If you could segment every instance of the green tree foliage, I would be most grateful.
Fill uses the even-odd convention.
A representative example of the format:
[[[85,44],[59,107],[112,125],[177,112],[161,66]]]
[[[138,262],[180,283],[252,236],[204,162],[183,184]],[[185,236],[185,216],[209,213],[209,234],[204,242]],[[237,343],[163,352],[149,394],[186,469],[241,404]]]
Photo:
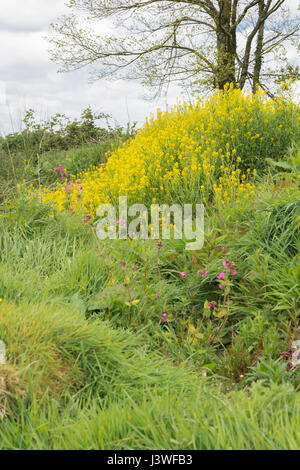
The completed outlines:
[[[94,0],[69,0],[71,13],[52,26],[54,34],[49,39],[52,44],[52,59],[61,66],[62,71],[73,70],[89,66],[95,79],[106,77],[110,75],[140,80],[146,85],[153,86],[159,93],[172,82],[198,90],[202,88],[223,88],[226,83],[240,83],[242,89],[248,84],[255,92],[257,84],[266,89],[266,82],[271,95],[272,83],[287,77],[299,78],[296,67],[287,60],[286,49],[299,37],[300,17],[290,10],[291,2],[286,0]],[[270,68],[270,61],[276,65]]]

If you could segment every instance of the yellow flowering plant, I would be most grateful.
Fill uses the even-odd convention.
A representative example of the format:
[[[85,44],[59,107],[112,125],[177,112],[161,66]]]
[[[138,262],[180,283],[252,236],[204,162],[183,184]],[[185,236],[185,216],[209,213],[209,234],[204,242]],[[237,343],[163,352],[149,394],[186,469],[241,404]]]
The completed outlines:
[[[215,202],[222,205],[251,197],[255,188],[254,181],[257,170],[265,170],[267,158],[278,159],[283,156],[295,135],[299,130],[299,108],[287,99],[270,100],[261,89],[255,95],[244,93],[240,90],[229,87],[224,91],[217,92],[206,100],[198,99],[193,103],[184,102],[166,111],[158,110],[156,117],[150,117],[139,131],[136,137],[113,151],[108,157],[107,163],[93,166],[78,175],[68,175],[53,189],[42,190],[41,200],[54,203],[59,211],[68,210],[94,218],[98,205],[108,202],[117,202],[119,195],[128,197],[129,202],[151,204],[154,198],[158,203],[166,202],[191,203],[201,200],[205,202]]]

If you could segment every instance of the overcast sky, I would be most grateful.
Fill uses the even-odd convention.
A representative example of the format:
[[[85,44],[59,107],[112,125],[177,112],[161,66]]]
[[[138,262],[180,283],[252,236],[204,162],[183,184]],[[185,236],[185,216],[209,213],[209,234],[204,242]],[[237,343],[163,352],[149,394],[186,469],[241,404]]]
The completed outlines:
[[[71,11],[64,6],[66,0],[0,0],[1,11],[0,28],[0,134],[11,132],[13,126],[14,130],[19,130],[21,122],[25,109],[34,108],[40,117],[45,118],[59,112],[69,116],[78,117],[83,109],[91,105],[94,110],[109,113],[119,124],[127,124],[129,115],[131,122],[138,121],[143,123],[144,117],[152,112],[159,106],[165,106],[165,99],[153,102],[144,99],[146,93],[144,89],[136,83],[124,81],[106,81],[102,80],[92,84],[88,82],[88,77],[86,72],[57,73],[57,66],[50,62],[48,50],[50,45],[43,39],[49,30],[50,23],[55,21],[61,14]],[[170,92],[168,98],[168,104],[175,103],[180,91],[173,88]]]
[[[90,105],[94,110],[109,113],[119,124],[125,124],[128,120],[128,114],[131,121],[143,122],[144,118],[152,112],[159,106],[164,106],[166,99],[153,102],[144,99],[145,91],[142,87],[133,82],[121,81],[99,81],[92,84],[88,82],[87,72],[73,72],[62,74],[57,74],[57,66],[50,62],[48,50],[49,45],[43,38],[48,33],[50,23],[55,21],[61,14],[71,11],[64,5],[65,0],[0,0],[1,11],[0,28],[0,129],[0,134],[19,130],[21,122],[25,109],[34,108],[40,117],[46,118],[58,112],[74,117],[79,116],[82,110]],[[174,104],[181,91],[174,87],[170,89],[167,99],[169,104]],[[295,5],[299,0],[292,0]]]

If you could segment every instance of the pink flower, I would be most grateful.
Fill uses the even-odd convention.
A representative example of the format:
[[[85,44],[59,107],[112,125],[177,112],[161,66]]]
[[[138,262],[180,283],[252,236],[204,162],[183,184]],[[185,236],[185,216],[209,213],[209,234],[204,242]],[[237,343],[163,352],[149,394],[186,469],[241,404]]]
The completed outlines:
[[[232,273],[234,275],[238,272],[235,269],[235,263],[233,262],[231,262],[227,260],[223,260],[222,263],[227,272]]]
[[[161,319],[163,322],[167,322],[166,316],[167,318],[167,312],[163,312]]]
[[[224,253],[225,251],[225,247],[223,245],[222,250]]]
[[[218,310],[217,309],[214,302],[212,302],[208,304],[208,308],[213,308],[214,311]]]
[[[222,289],[225,287],[223,285],[219,285],[219,288]]]
[[[164,243],[163,245],[162,242],[158,242],[160,243],[156,243],[155,245],[158,249],[159,248],[165,247]]]
[[[155,297],[158,298],[159,298],[159,294],[157,293],[155,293]]]
[[[186,272],[180,272],[179,274],[183,277],[185,278],[186,276]]]
[[[220,273],[217,278],[220,279],[224,278],[225,277],[225,273],[224,272],[220,272]]]
[[[210,338],[211,343],[214,339],[214,337],[212,335]]]
[[[87,214],[84,218],[83,220],[82,218],[82,222],[85,223],[89,220],[91,219],[91,215],[89,214]],[[95,230],[97,230],[96,228]]]
[[[137,264],[135,267],[134,265],[134,270],[140,269],[139,268],[139,266]]]
[[[116,224],[119,224],[121,222],[118,220],[116,220]]]
[[[120,263],[123,267],[124,265],[125,267],[126,263],[125,261],[121,261]]]
[[[207,271],[205,270],[201,270],[203,271],[197,271],[197,274],[200,275],[204,278],[207,276]]]

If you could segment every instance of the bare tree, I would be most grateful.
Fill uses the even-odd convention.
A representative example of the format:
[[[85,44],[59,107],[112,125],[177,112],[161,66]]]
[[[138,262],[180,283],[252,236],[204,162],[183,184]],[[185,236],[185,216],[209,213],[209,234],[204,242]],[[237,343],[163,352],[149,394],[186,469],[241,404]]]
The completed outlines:
[[[286,49],[299,37],[300,25],[300,16],[290,11],[291,0],[86,0],[70,0],[68,5],[71,10],[70,15],[63,16],[53,27],[53,34],[49,39],[53,46],[51,50],[52,59],[61,66],[61,71],[75,70],[88,66],[94,79],[112,76],[141,80],[143,84],[153,86],[160,92],[172,82],[179,83],[197,90],[204,86],[211,88],[224,88],[226,83],[240,84],[242,90],[247,83],[255,92],[257,84],[271,91],[273,82],[289,76],[296,79],[300,79],[297,66],[287,60]]]

